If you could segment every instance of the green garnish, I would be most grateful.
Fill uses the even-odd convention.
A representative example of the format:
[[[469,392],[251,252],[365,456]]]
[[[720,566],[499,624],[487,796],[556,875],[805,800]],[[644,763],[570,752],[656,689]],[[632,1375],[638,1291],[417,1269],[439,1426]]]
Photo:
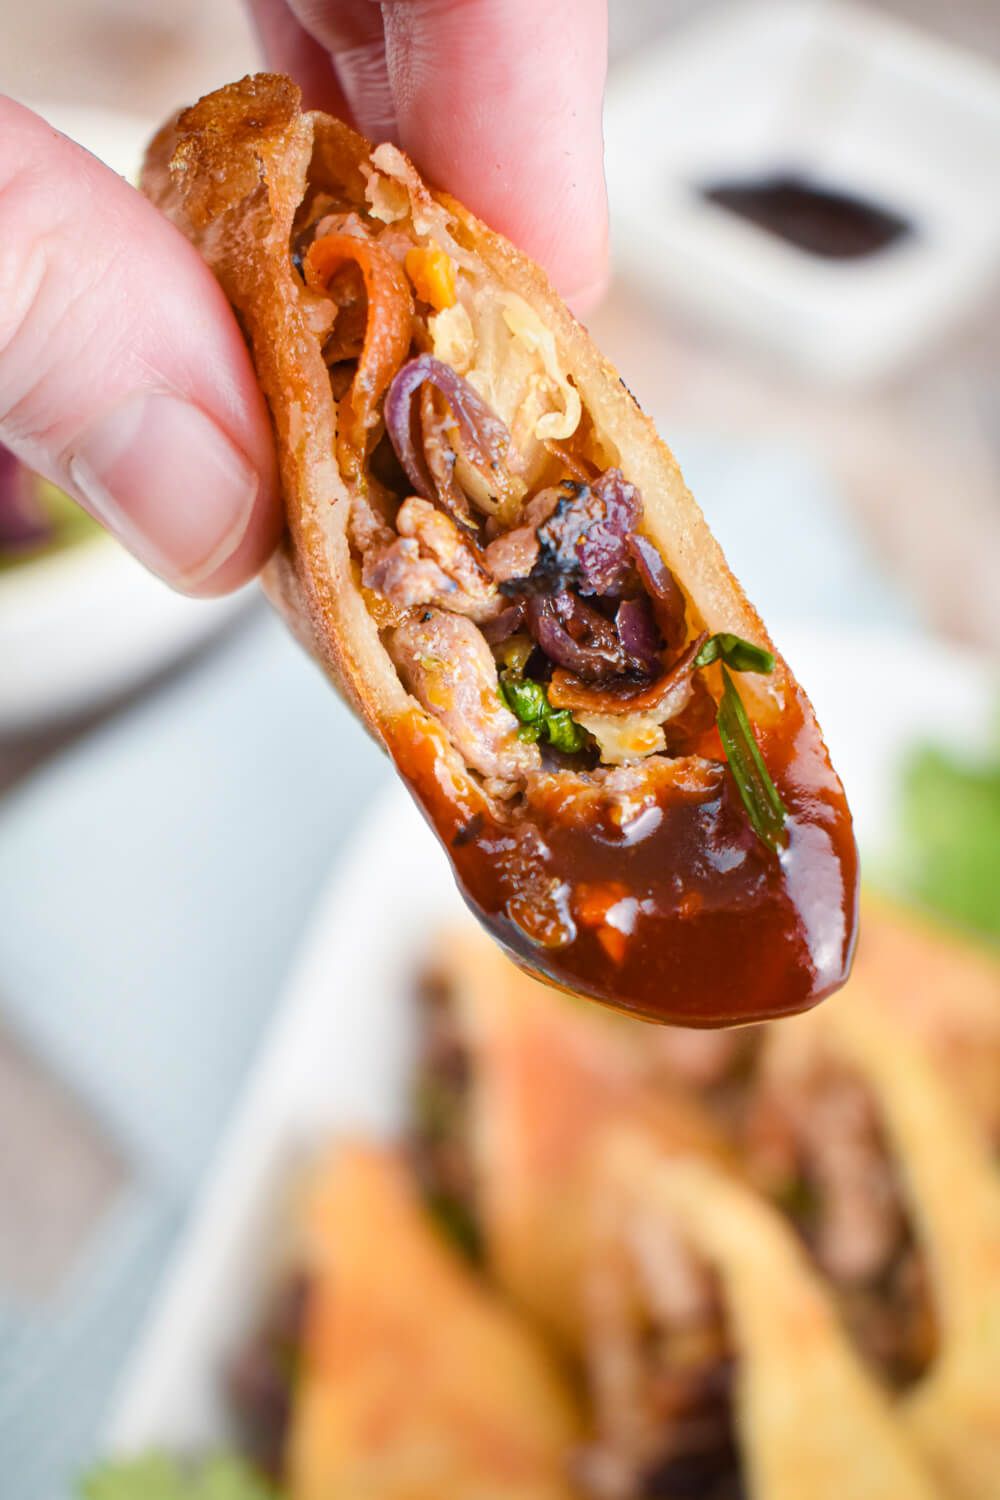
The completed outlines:
[[[702,668],[716,661],[720,662],[724,686],[717,712],[717,725],[726,757],[752,825],[759,838],[775,853],[786,844],[784,827],[788,813],[768,772],[743,703],[728,670],[770,674],[776,662],[772,653],[730,632],[720,632],[708,637],[694,659],[693,669]]]
[[[787,811],[769,774],[754,735],[746,710],[727,668],[721,667],[724,687],[717,714],[717,724],[724,751],[751,823],[759,838],[775,853],[786,844],[785,824]]]
[[[83,1478],[80,1485],[81,1500],[277,1500],[277,1492],[242,1459],[220,1456],[196,1466],[186,1465],[160,1454],[150,1454],[137,1459],[102,1464]]]
[[[531,726],[543,723],[546,716],[551,710],[544,687],[535,681],[504,674],[500,682],[500,694],[507,706],[524,726]]]
[[[521,724],[517,734],[522,740],[534,743],[544,736],[555,748],[571,754],[582,750],[586,742],[585,734],[567,710],[554,710],[550,704],[544,685],[529,679],[506,673],[500,678],[499,689],[501,698]]]
[[[692,662],[695,669],[706,666],[720,659],[735,671],[769,674],[774,670],[775,661],[772,653],[732,633],[722,632],[709,636]]]
[[[1000,938],[1000,736],[995,752],[979,760],[961,759],[935,746],[921,746],[909,755],[902,777],[902,831],[892,871],[904,894],[963,927],[994,939]]]

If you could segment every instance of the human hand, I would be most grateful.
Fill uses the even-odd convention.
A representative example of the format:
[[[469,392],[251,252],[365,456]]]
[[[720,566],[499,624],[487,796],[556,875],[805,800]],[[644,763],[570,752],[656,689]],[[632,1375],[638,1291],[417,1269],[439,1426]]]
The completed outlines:
[[[186,593],[215,594],[234,588],[258,571],[277,543],[281,522],[269,419],[245,344],[223,292],[193,247],[138,191],[27,109],[0,96],[0,440],[24,462],[70,492],[152,570]]]
[[[607,0],[383,0],[248,0],[270,66],[298,79],[308,105],[340,115],[374,141],[392,139],[404,148],[430,183],[441,185],[545,267],[558,290],[579,312],[595,303],[607,280],[607,207],[603,172],[602,105],[607,55]]]
[[[281,515],[270,425],[250,359],[233,315],[214,278],[190,244],[129,185],[24,107],[0,96],[0,440],[25,463],[70,492],[152,570],[183,591],[210,596],[234,588],[260,570],[280,535]],[[345,115],[371,136],[397,138],[423,169],[543,262],[578,308],[597,295],[606,269],[606,211],[601,164],[600,111],[605,49],[604,0],[395,0],[294,0],[307,32],[283,0],[251,0],[270,63],[298,77],[309,103]]]

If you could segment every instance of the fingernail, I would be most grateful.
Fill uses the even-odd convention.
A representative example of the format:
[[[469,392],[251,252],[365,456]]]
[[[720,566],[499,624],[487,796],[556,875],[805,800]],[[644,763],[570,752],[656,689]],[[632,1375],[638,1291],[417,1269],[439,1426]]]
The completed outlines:
[[[68,462],[70,477],[87,509],[148,567],[177,589],[191,590],[213,575],[233,554],[246,534],[259,486],[258,476],[242,452],[203,410],[177,397],[162,392],[142,392],[107,412],[77,440]]]

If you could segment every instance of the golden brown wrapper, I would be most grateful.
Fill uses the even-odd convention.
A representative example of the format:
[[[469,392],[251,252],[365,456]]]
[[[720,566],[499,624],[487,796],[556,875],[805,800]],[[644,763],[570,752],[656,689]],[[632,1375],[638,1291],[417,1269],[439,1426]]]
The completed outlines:
[[[962,1095],[963,1102],[986,1132],[1000,1142],[1000,951],[954,930],[929,914],[909,909],[867,889],[862,900],[863,921],[849,994],[864,993],[865,1003],[877,1011],[899,1033],[913,1037],[934,1058],[935,1071]]]
[[[861,1076],[882,1120],[891,1157],[929,1274],[931,1305],[938,1331],[938,1353],[921,1381],[901,1398],[900,1408],[915,1445],[924,1453],[947,1493],[961,1500],[975,1500],[1000,1490],[1000,1177],[995,1153],[1000,1134],[1000,961],[995,951],[944,926],[929,915],[908,910],[883,897],[865,893],[858,957],[851,979],[834,1006],[768,1030],[763,1064],[778,1065],[776,1079],[828,1057]]]
[[[669,804],[673,817],[643,850],[658,896],[643,901],[624,952],[573,918],[570,908],[593,878],[584,864],[648,885],[606,849],[587,820],[559,809],[558,787],[542,788],[519,822],[467,766],[439,721],[406,692],[368,606],[348,540],[350,497],[336,457],[336,408],[316,326],[317,299],[293,270],[291,252],[298,210],[323,191],[367,214],[373,147],[345,126],[320,112],[302,112],[296,85],[278,76],[257,74],[209,95],[166,126],[150,145],[142,188],[197,247],[215,273],[241,320],[275,427],[289,534],[264,575],[271,597],[377,740],[388,748],[449,853],[464,892],[495,936],[530,967],[575,990],[658,1019],[675,1019],[683,1001],[690,1024],[717,1024],[803,1009],[842,982],[853,947],[856,866],[849,814],[808,700],[779,654],[772,676],[742,675],[740,689],[758,734],[771,738],[773,776],[793,812],[790,857],[753,847],[742,898],[710,888],[701,906],[677,905],[677,884],[664,870],[660,837],[687,872],[732,867],[698,860],[700,828],[686,788]],[[644,496],[643,529],[681,582],[700,630],[732,632],[768,647],[764,626],[724,559],[671,455],[620,379],[532,262],[448,196],[428,188],[398,152],[394,159],[417,197],[446,220],[452,243],[473,260],[487,300],[516,296],[545,331],[602,447]],[[699,992],[683,981],[684,973],[707,966],[711,973]],[[757,964],[747,957],[755,920],[765,938]],[[743,974],[739,985],[720,971],[719,954]],[[495,852],[509,834],[515,847],[509,856]],[[675,825],[682,814],[690,834],[679,838]],[[719,667],[705,669],[721,693]]]
[[[352,184],[363,202],[363,184],[357,164],[369,154],[369,144],[331,116],[301,112],[299,90],[288,78],[257,74],[208,96],[166,125],[149,146],[142,175],[142,190],[181,228],[207,261],[237,312],[252,349],[256,371],[274,421],[289,537],[264,575],[269,593],[303,644],[320,660],[334,683],[377,738],[385,721],[406,708],[407,700],[352,574],[346,531],[349,500],[335,457],[335,412],[320,344],[308,321],[308,303],[293,270],[289,251],[293,222],[308,186]]]
[[[303,1231],[309,1291],[303,1351],[286,1462],[289,1500],[537,1500],[570,1500],[567,1463],[578,1434],[578,1413],[555,1362],[534,1335],[464,1263],[433,1226],[398,1156],[371,1145],[343,1144],[319,1165],[306,1202]]]
[[[719,1276],[738,1363],[736,1410],[741,1453],[750,1494],[758,1500],[936,1500],[947,1500],[947,1491],[936,1485],[884,1391],[863,1365],[841,1328],[832,1301],[790,1230],[774,1210],[736,1180],[704,1160],[663,1160],[643,1139],[627,1134],[606,1140],[604,1162],[610,1193],[620,1195],[620,1220],[632,1213],[677,1228]]]
[[[439,968],[453,995],[470,1062],[471,1108],[467,1129],[477,1182],[477,1208],[491,1274],[516,1301],[578,1354],[584,1339],[583,1279],[589,1244],[593,1176],[602,1140],[609,1130],[629,1124],[662,1153],[693,1152],[725,1161],[728,1148],[706,1114],[679,1092],[647,1086],[641,1059],[622,1038],[615,1018],[557,995],[513,965],[472,926],[451,930],[441,942]]]
[[[943,1071],[932,1049],[896,1026],[877,996],[858,978],[831,1013],[813,1022],[864,1076],[881,1109],[909,1201],[919,1241],[927,1257],[939,1332],[939,1351],[930,1369],[901,1405],[913,1441],[927,1457],[948,1493],[958,1500],[979,1500],[1000,1492],[1000,1176],[991,1144],[979,1118],[975,1094],[968,1098]],[[947,991],[939,997],[942,1009],[948,1006]]]

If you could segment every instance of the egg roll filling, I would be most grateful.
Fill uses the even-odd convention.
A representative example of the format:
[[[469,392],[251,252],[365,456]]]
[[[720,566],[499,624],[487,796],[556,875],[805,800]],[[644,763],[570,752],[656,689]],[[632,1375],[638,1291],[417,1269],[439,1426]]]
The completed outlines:
[[[336,458],[350,496],[347,532],[355,580],[401,683],[424,715],[401,716],[386,736],[389,750],[451,852],[461,886],[491,931],[527,964],[658,1019],[689,1002],[694,1024],[716,1024],[765,1005],[774,1013],[800,1008],[840,981],[850,942],[840,895],[805,874],[814,857],[854,860],[828,833],[831,782],[816,760],[794,783],[805,822],[775,784],[802,751],[801,700],[767,684],[776,660],[766,645],[710,628],[646,528],[645,502],[613,440],[600,430],[559,354],[554,334],[524,297],[498,287],[463,223],[427,191],[401,153],[380,145],[365,166],[366,202],[313,189],[299,208],[290,246],[310,324],[322,348],[337,412]],[[737,987],[723,971],[752,940],[770,973]],[[791,885],[799,881],[826,908],[802,920]],[[753,721],[763,694],[771,721],[765,730]],[[450,755],[468,777],[459,796]],[[817,839],[804,825],[818,815],[824,829]],[[723,925],[734,924],[738,947],[723,939]],[[697,968],[700,990],[683,982]]]
[[[552,376],[543,360],[532,363],[513,432],[493,410],[474,371],[455,368],[457,337],[473,351],[472,320],[455,290],[464,273],[440,245],[423,246],[395,222],[387,226],[352,212],[326,213],[297,236],[296,260],[308,290],[330,299],[323,346],[338,404],[338,461],[353,486],[350,535],[363,586],[404,685],[443,726],[492,799],[511,808],[525,799],[544,771],[576,771],[599,780],[615,767],[698,754],[718,710],[700,672],[719,659],[734,671],[771,672],[771,652],[728,634],[709,637],[653,542],[642,534],[643,498],[604,450],[568,377]],[[773,849],[783,845],[784,808],[759,753],[754,761],[730,760],[752,825]],[[546,332],[526,304],[510,297],[513,333],[533,353]],[[546,410],[547,399],[563,403],[563,410]]]

